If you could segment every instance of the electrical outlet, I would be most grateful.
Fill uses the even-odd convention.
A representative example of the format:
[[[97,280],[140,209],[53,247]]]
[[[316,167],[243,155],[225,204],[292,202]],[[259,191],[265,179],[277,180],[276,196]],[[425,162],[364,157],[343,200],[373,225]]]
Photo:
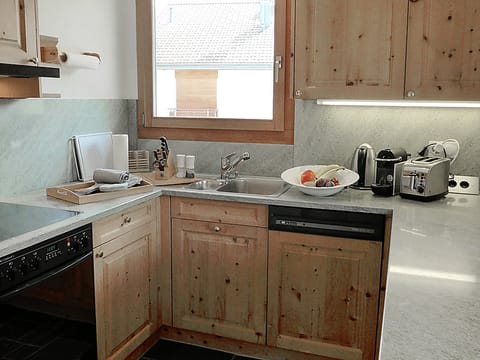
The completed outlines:
[[[467,176],[455,175],[450,179],[448,184],[450,193],[469,194],[475,195],[479,195],[479,178],[477,177]]]

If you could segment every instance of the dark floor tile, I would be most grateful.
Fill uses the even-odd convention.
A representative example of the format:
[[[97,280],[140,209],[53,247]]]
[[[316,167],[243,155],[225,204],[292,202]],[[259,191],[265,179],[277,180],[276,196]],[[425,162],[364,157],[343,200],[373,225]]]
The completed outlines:
[[[0,356],[3,356],[8,353],[12,351],[21,346],[20,344],[11,340],[3,338],[0,338]]]
[[[39,350],[39,347],[35,346],[28,345],[22,344],[22,345],[4,355],[4,358],[10,360],[23,360],[28,358],[37,351]]]
[[[233,356],[232,354],[211,349],[164,340],[159,340],[145,355],[146,359],[163,360],[196,359],[204,358],[210,360],[231,360]]]
[[[83,360],[92,359],[91,354],[95,354],[95,348],[93,344],[66,338],[61,338],[59,337],[43,348],[31,356],[24,359],[33,360],[63,360],[67,359],[72,360]]]
[[[29,331],[38,326],[30,321],[21,320],[17,320],[11,319],[8,323],[0,328],[0,338],[4,338],[12,340],[18,340],[23,336]]]

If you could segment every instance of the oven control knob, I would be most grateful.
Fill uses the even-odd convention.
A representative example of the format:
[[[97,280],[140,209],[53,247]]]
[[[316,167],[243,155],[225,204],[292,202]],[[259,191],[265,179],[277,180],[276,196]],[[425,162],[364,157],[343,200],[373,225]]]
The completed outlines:
[[[31,258],[28,263],[28,264],[31,269],[36,270],[39,268],[40,264],[40,259],[37,257],[33,258]]]
[[[28,266],[27,264],[23,262],[19,267],[20,274],[23,276],[25,276],[28,272]]]
[[[15,279],[15,273],[13,269],[14,268],[10,268],[6,270],[5,271],[5,278],[10,281],[16,280]]]
[[[72,246],[74,251],[78,251],[79,250],[81,246],[81,242],[78,240],[74,240],[74,243],[73,241]]]
[[[424,193],[424,186],[420,186],[422,185],[418,186],[417,187],[417,192],[421,194]]]

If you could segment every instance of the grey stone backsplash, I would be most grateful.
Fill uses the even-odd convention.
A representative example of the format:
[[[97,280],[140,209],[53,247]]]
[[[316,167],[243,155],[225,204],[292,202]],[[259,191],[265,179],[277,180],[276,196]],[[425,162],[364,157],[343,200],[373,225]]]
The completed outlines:
[[[324,164],[337,163],[349,168],[355,147],[365,142],[373,146],[377,152],[386,147],[402,147],[414,157],[431,140],[457,139],[460,144],[460,152],[451,169],[454,174],[480,176],[480,109],[438,108],[363,107],[337,106],[321,106],[312,101],[297,100],[296,104],[294,145],[276,145],[206,142],[180,141],[169,141],[173,152],[196,155],[196,172],[219,174],[221,156],[234,152],[241,153],[248,150],[252,158],[238,167],[240,174],[251,175],[279,176],[284,170],[294,166],[310,164]],[[137,148],[151,151],[160,145],[158,140],[138,139]]]
[[[129,109],[129,102],[125,100],[77,100],[55,99],[33,99],[13,100],[1,99],[0,107],[0,196],[5,197],[64,183],[77,179],[72,165],[73,161],[70,139],[72,135],[111,131],[115,133],[128,133],[128,119],[132,113]]]
[[[240,174],[250,175],[279,176],[282,171],[296,165],[337,163],[349,167],[355,147],[364,142],[370,143],[377,152],[384,147],[403,147],[414,156],[429,140],[457,139],[461,146],[459,155],[452,167],[452,173],[480,177],[480,109],[400,108],[329,106],[319,106],[313,101],[296,100],[295,145],[280,145],[179,141],[169,140],[172,152],[196,155],[195,171],[199,173],[220,174],[220,157],[232,152],[242,153],[247,150],[252,158],[238,167]],[[136,120],[136,100],[78,100],[56,99],[29,99],[24,100],[0,100],[0,197],[14,195],[75,180],[70,140],[71,135],[111,131],[115,133],[129,133],[130,148],[152,150],[159,146],[159,140],[137,139]]]
[[[294,164],[308,164],[339,163],[349,167],[352,159],[354,149],[359,145],[366,142],[373,146],[377,153],[381,149],[391,147],[402,147],[414,157],[431,140],[441,141],[450,138],[458,140],[460,144],[460,153],[450,169],[453,174],[480,176],[480,109],[464,108],[420,108],[384,107],[321,106],[312,101],[296,101],[296,110]]]

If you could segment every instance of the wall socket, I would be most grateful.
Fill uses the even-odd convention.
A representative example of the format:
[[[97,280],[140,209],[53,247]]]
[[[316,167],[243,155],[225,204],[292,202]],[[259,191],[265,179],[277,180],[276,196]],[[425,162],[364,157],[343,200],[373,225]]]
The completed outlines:
[[[470,176],[452,175],[454,177],[449,179],[448,188],[449,193],[468,194],[479,195],[479,178]]]

